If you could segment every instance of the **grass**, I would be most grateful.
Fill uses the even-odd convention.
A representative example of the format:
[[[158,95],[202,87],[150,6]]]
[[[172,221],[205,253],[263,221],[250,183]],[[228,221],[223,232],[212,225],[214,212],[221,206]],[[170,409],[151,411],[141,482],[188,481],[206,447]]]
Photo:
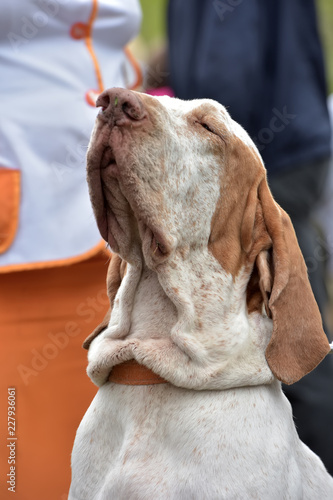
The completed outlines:
[[[140,0],[143,13],[143,16],[141,30],[141,36],[144,42],[149,46],[153,46],[160,45],[166,39],[166,26],[167,0]]]
[[[333,4],[332,0],[317,0],[317,4],[319,17],[319,26],[323,43],[325,56],[326,66],[326,70],[328,82],[328,87],[329,93],[333,93]]]

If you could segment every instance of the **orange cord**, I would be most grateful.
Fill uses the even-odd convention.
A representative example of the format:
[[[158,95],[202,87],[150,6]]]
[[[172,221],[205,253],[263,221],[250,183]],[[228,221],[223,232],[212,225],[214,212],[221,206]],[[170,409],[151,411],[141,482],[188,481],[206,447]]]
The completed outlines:
[[[125,54],[131,64],[132,64],[134,71],[136,75],[136,80],[132,86],[128,89],[132,90],[136,89],[142,86],[143,82],[143,77],[140,65],[139,64],[133,55],[128,46],[124,48],[124,50]]]
[[[100,67],[95,52],[93,48],[92,37],[92,30],[93,24],[97,15],[98,9],[98,0],[93,0],[93,5],[91,14],[88,22],[88,26],[87,35],[85,40],[87,48],[93,61],[95,71],[98,84],[98,90],[103,93],[104,87]],[[136,89],[142,86],[143,81],[143,77],[140,65],[139,64],[131,52],[129,47],[125,47],[124,50],[125,54],[133,68],[136,76],[136,79],[133,85],[128,88],[131,90]]]
[[[97,58],[93,48],[92,37],[92,30],[93,24],[97,15],[98,7],[98,0],[93,0],[92,12],[91,13],[90,18],[88,22],[88,33],[85,42],[88,50],[93,61],[95,71],[98,84],[98,90],[103,93],[104,87],[101,72]]]

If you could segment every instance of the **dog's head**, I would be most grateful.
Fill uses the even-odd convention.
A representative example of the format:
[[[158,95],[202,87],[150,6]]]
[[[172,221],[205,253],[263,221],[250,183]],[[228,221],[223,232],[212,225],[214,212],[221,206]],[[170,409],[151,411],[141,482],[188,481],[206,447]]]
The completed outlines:
[[[140,261],[156,272],[166,266],[172,266],[176,257],[186,260],[192,252],[209,251],[225,272],[236,280],[238,275],[245,272],[247,279],[246,299],[248,315],[257,312],[268,315],[273,321],[273,333],[266,350],[266,359],[275,377],[287,383],[293,383],[313,369],[329,351],[329,344],[322,329],[321,318],[309,284],[306,267],[289,217],[274,201],[268,187],[264,165],[257,149],[245,131],[233,121],[223,106],[211,100],[182,101],[166,97],[156,98],[122,89],[112,89],[102,93],[97,102],[100,109],[88,151],[88,180],[92,204],[101,234],[113,251],[121,257],[114,260],[111,271],[112,277],[109,285],[111,303],[121,280],[120,271],[121,260],[135,265]],[[89,339],[85,346],[101,331],[103,324]]]

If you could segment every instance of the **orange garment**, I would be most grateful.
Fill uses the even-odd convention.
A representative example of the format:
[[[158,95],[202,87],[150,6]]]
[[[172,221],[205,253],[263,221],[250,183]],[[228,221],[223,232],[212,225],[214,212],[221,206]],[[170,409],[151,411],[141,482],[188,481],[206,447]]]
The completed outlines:
[[[95,387],[86,375],[87,353],[81,347],[83,340],[103,318],[108,308],[105,283],[109,254],[105,250],[89,260],[67,266],[0,274],[0,332],[1,336],[0,363],[0,498],[22,500],[66,500],[70,483],[70,457],[76,430],[96,391]],[[8,388],[15,388],[15,440],[8,434]],[[8,460],[15,453],[15,493],[8,491],[10,466]]]

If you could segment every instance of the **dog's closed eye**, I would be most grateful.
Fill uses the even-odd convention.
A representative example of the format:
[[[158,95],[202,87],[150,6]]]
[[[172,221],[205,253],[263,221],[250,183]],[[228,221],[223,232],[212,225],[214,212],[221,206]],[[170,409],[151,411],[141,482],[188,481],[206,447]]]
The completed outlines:
[[[205,123],[200,123],[200,125],[208,131],[216,135],[214,131]]]

